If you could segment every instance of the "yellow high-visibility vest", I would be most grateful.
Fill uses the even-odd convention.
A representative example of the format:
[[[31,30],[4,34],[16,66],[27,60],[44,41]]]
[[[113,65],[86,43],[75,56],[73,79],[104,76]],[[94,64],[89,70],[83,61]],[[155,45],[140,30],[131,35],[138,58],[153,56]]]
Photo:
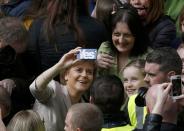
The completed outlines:
[[[132,126],[138,129],[142,129],[143,127],[144,122],[145,118],[145,117],[147,113],[146,107],[140,107],[136,106],[135,99],[137,96],[137,94],[133,95],[129,97],[128,106],[128,113],[130,121]]]
[[[127,125],[125,126],[123,126],[111,128],[102,128],[102,130],[100,131],[131,131],[135,128],[133,126]]]

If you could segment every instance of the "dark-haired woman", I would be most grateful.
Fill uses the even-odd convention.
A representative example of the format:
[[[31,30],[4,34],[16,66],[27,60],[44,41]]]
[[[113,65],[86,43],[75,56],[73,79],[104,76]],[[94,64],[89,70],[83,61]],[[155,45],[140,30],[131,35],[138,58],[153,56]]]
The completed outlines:
[[[48,0],[45,16],[41,18],[37,18],[32,24],[30,28],[30,40],[27,51],[28,57],[27,56],[28,61],[28,65],[31,65],[30,70],[31,74],[37,76],[38,74],[54,65],[65,53],[78,46],[89,48],[98,48],[102,41],[106,40],[106,32],[105,27],[94,19],[89,16],[88,9],[88,1],[78,0]]]
[[[113,74],[118,76],[121,77],[119,73],[129,62],[140,57],[144,57],[144,55],[147,51],[147,49],[149,42],[148,38],[144,32],[140,19],[135,8],[134,8],[129,4],[125,4],[115,12],[112,17],[112,41],[110,42],[103,42],[100,47],[98,51],[98,55],[97,60],[99,68],[100,67],[99,71],[99,75],[109,74]]]

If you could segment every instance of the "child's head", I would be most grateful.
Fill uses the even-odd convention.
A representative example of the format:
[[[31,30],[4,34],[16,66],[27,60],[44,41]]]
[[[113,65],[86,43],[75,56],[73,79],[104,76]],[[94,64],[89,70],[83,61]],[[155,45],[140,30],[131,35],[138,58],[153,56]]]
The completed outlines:
[[[31,110],[24,110],[22,111],[21,111],[15,114],[15,115],[11,120],[7,127],[8,131],[45,131],[45,129],[44,124],[39,115],[39,114]]]
[[[105,114],[110,114],[119,112],[122,105],[124,101],[124,92],[123,85],[121,79],[116,76],[112,75],[106,75],[108,76],[103,76],[99,77],[95,80],[94,81],[92,85],[91,92],[90,97],[91,95],[91,102],[98,106],[102,111]]]
[[[130,96],[137,93],[138,89],[141,87],[147,87],[147,85],[145,81],[144,80],[145,74],[144,70],[145,60],[139,59],[133,61],[125,67],[126,68],[122,71],[123,77],[123,82],[125,91],[128,96]]]
[[[61,83],[67,85],[67,87],[72,88],[72,90],[78,91],[79,92],[83,92],[87,90],[90,86],[94,78],[96,71],[96,65],[95,61],[91,60],[75,60],[74,62],[66,67],[64,72],[61,72],[60,79]]]

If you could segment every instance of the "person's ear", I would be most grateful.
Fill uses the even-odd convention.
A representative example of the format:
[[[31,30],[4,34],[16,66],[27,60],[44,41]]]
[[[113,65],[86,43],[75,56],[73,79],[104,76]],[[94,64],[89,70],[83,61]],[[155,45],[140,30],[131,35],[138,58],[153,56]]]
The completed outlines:
[[[175,71],[171,71],[167,73],[167,76],[170,81],[171,76],[172,76],[176,75]]]
[[[64,75],[64,78],[65,82],[68,81],[68,71],[66,71]]]

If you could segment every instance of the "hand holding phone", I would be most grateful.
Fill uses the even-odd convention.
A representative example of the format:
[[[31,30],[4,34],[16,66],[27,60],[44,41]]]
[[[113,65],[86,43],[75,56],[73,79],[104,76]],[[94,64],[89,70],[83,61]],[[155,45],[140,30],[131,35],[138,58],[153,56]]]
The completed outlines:
[[[178,98],[178,95],[179,97],[182,93],[182,86],[181,75],[173,75],[175,76],[171,76],[171,78],[170,78],[172,83],[171,94],[172,97],[176,99]]]

